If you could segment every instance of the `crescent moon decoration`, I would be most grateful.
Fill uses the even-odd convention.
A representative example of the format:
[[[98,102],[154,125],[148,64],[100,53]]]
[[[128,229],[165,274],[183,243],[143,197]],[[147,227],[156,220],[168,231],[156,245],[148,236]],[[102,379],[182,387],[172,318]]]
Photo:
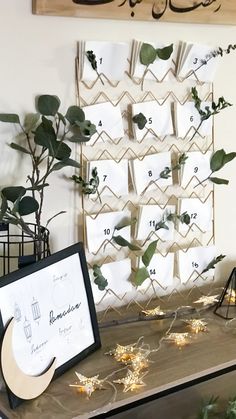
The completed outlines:
[[[12,348],[12,335],[15,321],[13,317],[6,328],[2,343],[1,354],[1,359],[2,371],[4,379],[7,385],[14,395],[22,399],[27,400],[33,399],[37,397],[44,392],[50,383],[53,377],[56,367],[56,358],[54,358],[52,362],[45,372],[38,376],[34,376],[26,375],[18,366],[15,359]]]

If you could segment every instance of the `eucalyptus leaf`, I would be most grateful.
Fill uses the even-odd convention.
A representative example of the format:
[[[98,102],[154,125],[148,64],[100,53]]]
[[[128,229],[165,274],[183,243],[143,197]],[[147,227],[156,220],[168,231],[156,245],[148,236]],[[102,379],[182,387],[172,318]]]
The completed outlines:
[[[96,126],[89,121],[90,120],[86,120],[82,122],[78,121],[75,121],[75,124],[80,128],[80,132],[82,136],[81,138],[87,137],[91,137],[92,135],[96,133]]]
[[[147,43],[143,43],[140,50],[140,61],[143,65],[147,66],[151,64],[155,61],[157,54],[156,49],[151,45]]]
[[[11,143],[10,146],[11,148],[24,153],[26,154],[30,154],[30,151],[26,149],[26,148],[19,145],[15,143]]]
[[[112,238],[116,244],[117,244],[122,247],[128,247],[130,250],[135,251],[141,250],[142,249],[138,246],[134,245],[126,240],[122,236],[118,235],[119,236],[113,236]]]
[[[54,154],[54,150],[56,145],[56,141],[57,137],[51,121],[44,117],[42,117],[42,121],[40,125],[37,128],[35,132],[35,138],[34,136],[35,143],[49,150],[51,154]]]
[[[66,160],[62,160],[54,164],[51,170],[52,171],[57,171],[62,169],[62,168],[70,166],[71,167],[80,168],[80,164],[76,161],[72,159],[64,159]]]
[[[225,154],[224,159],[224,165],[233,160],[236,156],[236,152],[230,152],[232,153]]]
[[[147,122],[147,120],[144,114],[140,112],[139,114],[133,116],[132,121],[133,119],[133,122],[137,124],[139,129],[142,130],[145,126]]]
[[[209,177],[209,180],[214,183],[217,184],[223,184],[227,185],[229,184],[229,180],[221,178],[215,177]]]
[[[138,269],[135,275],[134,281],[137,286],[143,285],[142,284],[146,279],[150,277],[149,273],[146,267],[141,267],[143,268]]]
[[[7,187],[3,188],[1,192],[4,197],[9,201],[13,203],[20,197],[22,197],[26,192],[26,188],[25,188],[21,186],[10,186],[12,187]]]
[[[40,120],[40,114],[38,113],[29,113],[28,115],[27,113],[24,119],[24,128],[26,132],[29,132],[36,128]]]
[[[24,196],[19,202],[18,207],[18,211],[21,217],[22,216],[23,216],[31,214],[37,211],[39,207],[39,205],[36,199],[32,197],[28,196]]]
[[[93,273],[95,280],[94,278],[94,283],[97,285],[99,290],[104,291],[108,284],[108,282],[106,278],[102,275],[101,268],[96,264],[94,265],[93,266]]]
[[[20,124],[20,120],[18,115],[17,114],[5,113],[0,113],[0,121],[2,122],[11,123],[15,123]]]
[[[60,106],[60,100],[57,96],[49,95],[41,95],[40,97],[39,95],[37,106],[39,111],[42,115],[49,116],[55,116]]]
[[[55,156],[56,159],[59,160],[64,160],[69,159],[70,156],[72,151],[70,147],[66,144],[60,141],[56,141],[55,143],[52,143],[53,149],[52,153],[50,150],[50,155]]]
[[[85,121],[85,116],[84,112],[80,107],[76,106],[70,106],[67,111],[65,116],[66,118],[72,125],[75,124],[76,121],[81,122],[81,123]]]
[[[154,254],[155,253],[158,240],[156,240],[149,244],[149,245],[144,253],[142,257],[142,261],[145,266],[148,267]]]
[[[218,256],[214,258],[213,258],[203,271],[200,273],[202,274],[206,272],[211,269],[214,269],[216,264],[217,264],[223,260],[223,259],[227,256],[226,255],[222,255],[222,254]]]
[[[57,117],[58,115],[59,121],[61,121],[65,127],[67,123],[65,117],[59,112],[57,112]]]
[[[168,60],[173,52],[173,44],[170,44],[170,45],[163,48],[160,48],[156,49],[156,53],[159,59],[164,60]]]
[[[215,172],[221,169],[224,165],[224,159],[226,154],[224,150],[222,148],[221,150],[217,150],[212,156],[210,160],[210,167],[212,172]]]

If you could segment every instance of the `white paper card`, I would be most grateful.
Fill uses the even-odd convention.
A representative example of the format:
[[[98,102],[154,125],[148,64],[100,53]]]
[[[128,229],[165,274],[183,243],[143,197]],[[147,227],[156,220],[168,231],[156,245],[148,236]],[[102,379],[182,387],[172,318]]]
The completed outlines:
[[[208,59],[210,54],[216,49],[211,46],[198,44],[186,43],[182,44],[183,49],[183,53],[179,65],[178,76],[181,78],[189,77],[187,78],[195,80],[197,75],[198,80],[205,82],[212,82],[214,79],[219,59],[215,58],[208,60],[206,65],[202,65],[202,62]],[[194,69],[196,77],[194,73],[190,74]]]
[[[172,62],[173,56],[173,52],[172,54],[168,60],[162,60],[157,57],[154,63],[153,63],[148,66],[148,70],[145,76],[145,79],[150,80],[154,80],[158,79],[160,82],[166,75],[168,79],[167,73],[169,69],[173,68],[173,64]],[[135,63],[133,77],[138,78],[142,78],[145,70],[146,70],[146,66],[142,64],[141,64],[139,56],[140,50],[142,43],[140,42],[139,50],[137,56],[136,65]],[[155,49],[161,49],[167,46],[165,44],[159,43],[148,42],[148,44],[152,45]]]
[[[171,112],[171,107],[170,103],[164,103],[163,105],[159,105],[156,101],[147,102],[132,104],[132,116],[142,113],[147,119],[147,123],[142,130],[139,129],[137,124],[133,123],[134,134],[137,141],[141,141],[145,136],[145,139],[149,138],[153,138],[155,134],[160,137],[173,134],[173,126]],[[152,131],[146,131],[150,129]]]
[[[88,50],[93,51],[96,57],[97,65],[97,70],[99,74],[103,73],[109,80],[119,81],[123,78],[125,70],[128,68],[128,63],[127,61],[129,53],[129,45],[126,43],[120,43],[101,41],[86,41],[84,55]],[[91,64],[85,54],[84,58],[83,79],[92,81],[98,78],[96,71],[92,68]]]
[[[90,120],[94,124],[96,125],[97,132],[91,138],[88,143],[88,145],[92,145],[95,142],[114,140],[121,138],[124,134],[124,131],[120,106],[114,106],[109,102],[101,103],[84,107],[83,110],[84,111],[86,120]]]
[[[125,220],[130,219],[130,213],[127,211],[118,211],[114,212],[102,213],[95,218],[91,218],[96,215],[86,216],[86,224],[87,240],[87,244],[89,252],[96,252],[100,249],[103,244],[112,239],[113,234],[115,227]],[[130,225],[122,229],[119,233],[114,235],[120,235],[126,240],[130,241]],[[106,248],[109,248],[109,244]]]
[[[102,275],[107,279],[108,283],[106,290],[112,290],[116,294],[121,297],[126,293],[132,291],[133,287],[130,281],[131,273],[132,273],[131,266],[131,261],[128,257],[126,259],[109,263],[103,264],[101,268]],[[92,279],[92,287],[95,303],[99,302],[106,291],[100,291],[97,286]],[[91,274],[91,279],[93,276]]]
[[[104,196],[114,196],[115,193],[117,196],[128,195],[128,162],[125,158],[118,163],[112,160],[104,160],[92,161],[88,162],[88,179],[90,179],[92,174],[92,170],[96,167],[97,169],[99,180],[98,192]]]
[[[164,257],[160,254],[154,254],[148,267],[147,268],[151,279],[158,282],[163,288],[173,285],[174,267],[174,253],[169,253]],[[145,289],[150,285],[150,280],[148,277],[138,289]],[[140,267],[144,266],[140,258]],[[153,283],[154,287],[159,285],[154,283]]]
[[[196,137],[200,135],[203,137],[212,135],[212,116],[206,120],[201,124],[200,128],[198,128],[201,121],[199,113],[195,107],[193,102],[187,102],[182,105],[179,103],[175,103],[175,111],[176,129],[176,133],[177,137],[184,138],[191,138],[195,133]],[[201,109],[204,110],[206,106],[211,106],[211,102],[202,102]]]
[[[196,247],[188,249],[187,252],[182,251],[178,251],[179,273],[181,283],[185,283],[191,278],[192,279],[197,278],[212,260],[215,256],[215,246],[210,246],[208,247]],[[214,270],[210,270],[205,274],[203,274],[204,277],[213,275]]]
[[[190,226],[192,231],[199,231],[197,227],[202,230],[202,232],[212,231],[212,224],[213,212],[212,201],[201,202],[201,200],[197,198],[185,198],[180,200],[180,214],[184,213],[185,211],[189,214],[191,221],[189,225],[184,224],[179,222],[179,231],[183,233],[189,230]]]
[[[167,167],[171,167],[171,152],[164,152],[162,153],[148,155],[141,160],[138,159],[132,160],[128,163],[130,164],[131,176],[136,192],[138,195],[145,191],[149,192],[156,189],[157,185],[161,188],[166,187],[172,184],[172,175],[167,179],[160,179],[160,173]]]
[[[154,233],[156,224],[163,219],[163,216],[170,213],[175,213],[175,205],[167,205],[164,210],[157,205],[144,205],[139,207],[138,221],[137,230],[137,240],[144,240],[150,237],[150,239],[155,240],[156,238],[155,234],[151,234]],[[162,239],[167,241],[169,240],[173,240],[174,236],[174,226],[173,222],[168,221],[165,223],[169,229],[167,230],[162,228],[156,231],[156,235]]]
[[[185,187],[191,182],[191,186],[194,187],[200,182],[207,178],[211,174],[210,165],[211,151],[209,151],[204,154],[201,152],[195,151],[197,152],[190,152],[186,153],[187,159],[183,167],[182,171],[182,175],[181,186]]]

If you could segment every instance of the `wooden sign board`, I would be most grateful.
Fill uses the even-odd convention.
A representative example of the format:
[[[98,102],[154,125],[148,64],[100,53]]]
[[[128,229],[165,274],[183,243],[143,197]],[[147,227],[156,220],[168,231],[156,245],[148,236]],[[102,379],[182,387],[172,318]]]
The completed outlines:
[[[83,18],[98,18],[117,19],[144,20],[158,22],[175,22],[196,23],[219,24],[236,24],[236,0],[140,0],[33,0],[33,13],[37,14],[63,16],[71,16]]]

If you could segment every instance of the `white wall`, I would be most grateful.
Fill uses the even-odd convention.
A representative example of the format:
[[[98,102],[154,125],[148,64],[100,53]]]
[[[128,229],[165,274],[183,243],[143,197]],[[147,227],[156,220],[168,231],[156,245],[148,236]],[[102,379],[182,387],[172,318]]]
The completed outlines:
[[[183,39],[198,42],[220,45],[224,47],[236,41],[236,26],[179,24],[172,24],[156,22],[142,22],[111,20],[103,20],[36,16],[31,14],[31,0],[0,0],[0,112],[19,112],[32,111],[36,94],[55,94],[59,96],[65,108],[75,102],[74,69],[74,61],[76,53],[76,44],[78,40],[83,39],[119,40],[130,41],[134,38],[150,40],[154,38],[162,40],[166,43]],[[218,277],[223,278],[222,271],[227,276],[236,261],[236,199],[235,195],[236,183],[236,162],[232,162],[223,174],[231,180],[228,187],[222,186],[216,187],[215,200],[215,230],[218,253],[223,253],[227,255],[227,259],[218,270]],[[235,136],[236,126],[236,90],[235,85],[236,59],[236,52],[223,58],[215,82],[215,97],[223,96],[235,106],[223,112],[215,120],[215,142],[216,148],[224,148],[228,151],[236,151],[236,141]],[[53,239],[53,251],[57,250],[75,242],[78,236],[74,223],[73,196],[72,187],[58,175],[53,182],[47,197],[47,218],[55,212],[63,209],[67,210],[68,214],[55,221],[51,228]],[[8,127],[4,126],[1,130],[0,141],[0,184],[10,184],[9,180],[17,183],[19,175],[23,176],[24,168],[16,158],[14,151],[8,150],[6,144],[11,138]]]

